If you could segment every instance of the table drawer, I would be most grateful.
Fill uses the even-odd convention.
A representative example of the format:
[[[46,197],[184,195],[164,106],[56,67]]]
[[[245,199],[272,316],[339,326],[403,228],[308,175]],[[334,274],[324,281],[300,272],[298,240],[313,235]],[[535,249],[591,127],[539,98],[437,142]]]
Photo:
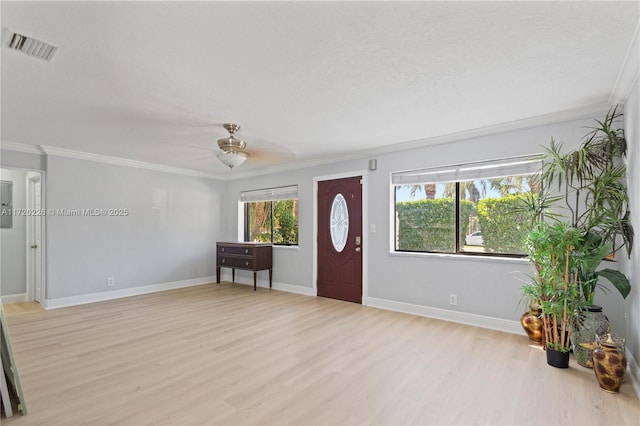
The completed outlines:
[[[218,245],[217,250],[218,248],[218,254],[233,254],[242,255],[253,256],[253,247],[233,246],[224,246]]]
[[[252,258],[232,257],[218,256],[217,263],[218,266],[236,268],[240,268],[253,269],[254,265],[254,262]]]

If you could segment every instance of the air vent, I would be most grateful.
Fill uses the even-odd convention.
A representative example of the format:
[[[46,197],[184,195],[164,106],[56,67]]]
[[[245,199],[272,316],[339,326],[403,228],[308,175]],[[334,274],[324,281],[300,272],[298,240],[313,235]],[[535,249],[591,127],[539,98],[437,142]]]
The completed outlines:
[[[58,48],[54,46],[33,38],[13,32],[8,38],[9,41],[7,45],[9,48],[20,51],[31,56],[45,60],[50,61]]]

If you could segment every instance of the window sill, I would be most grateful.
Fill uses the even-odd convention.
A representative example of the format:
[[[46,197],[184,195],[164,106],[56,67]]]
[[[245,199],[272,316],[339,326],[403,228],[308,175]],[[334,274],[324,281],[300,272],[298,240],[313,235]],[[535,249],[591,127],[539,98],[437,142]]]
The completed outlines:
[[[493,256],[471,255],[440,253],[401,252],[390,251],[389,254],[393,257],[407,257],[430,258],[443,259],[457,261],[468,261],[487,262],[498,263],[521,264],[528,264],[529,262],[528,258],[519,258],[509,257]]]
[[[271,246],[275,249],[282,250],[298,250],[300,246],[296,245],[275,245],[275,244]]]

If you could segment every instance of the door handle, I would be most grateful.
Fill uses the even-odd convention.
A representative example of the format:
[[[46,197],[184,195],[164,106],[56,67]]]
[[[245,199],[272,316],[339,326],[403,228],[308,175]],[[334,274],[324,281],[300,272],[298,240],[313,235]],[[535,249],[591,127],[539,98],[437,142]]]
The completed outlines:
[[[32,244],[30,247],[33,249],[37,249],[38,247],[38,245],[36,244]]]

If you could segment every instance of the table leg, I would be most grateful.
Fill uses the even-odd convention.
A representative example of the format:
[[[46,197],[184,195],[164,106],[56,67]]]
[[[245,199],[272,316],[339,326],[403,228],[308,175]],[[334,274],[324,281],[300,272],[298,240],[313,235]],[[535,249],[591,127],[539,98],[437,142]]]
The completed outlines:
[[[257,273],[255,270],[253,274],[254,282],[254,291],[258,290],[257,289]]]
[[[216,269],[216,283],[219,284],[220,282],[220,275],[221,271],[219,266],[217,266]]]
[[[272,287],[272,269],[269,269],[269,286],[271,290]]]
[[[235,268],[232,268],[232,283],[235,283]]]

